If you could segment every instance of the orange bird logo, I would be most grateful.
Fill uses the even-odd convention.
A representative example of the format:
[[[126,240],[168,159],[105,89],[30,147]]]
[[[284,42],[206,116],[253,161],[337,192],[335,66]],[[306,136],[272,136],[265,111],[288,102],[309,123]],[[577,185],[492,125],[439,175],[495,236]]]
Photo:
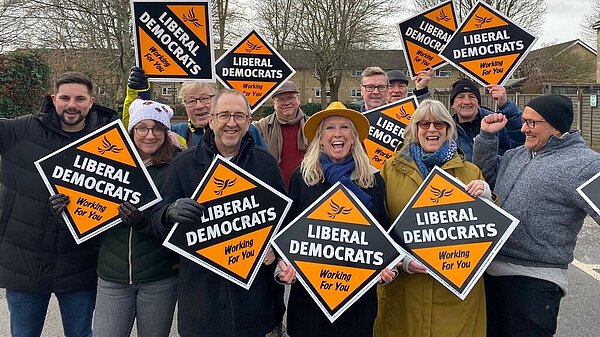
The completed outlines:
[[[338,205],[333,199],[330,201],[330,205],[332,212],[327,212],[328,216],[332,219],[336,219],[334,218],[339,214],[347,215],[348,214],[352,211],[352,208],[347,208],[343,206]]]
[[[224,190],[235,185],[237,178],[233,179],[234,180],[227,179],[225,180],[214,177],[214,181],[215,185],[219,188],[218,190],[214,190],[214,193],[220,196],[223,194]]]
[[[104,136],[103,140],[102,141],[103,147],[98,147],[98,150],[100,154],[104,154],[107,152],[119,153],[119,152],[123,150],[123,148],[119,148],[115,145],[113,144]]]
[[[444,189],[439,189],[433,186],[430,186],[430,191],[433,193],[434,197],[429,199],[432,201],[437,204],[438,202],[439,204],[440,199],[444,197],[451,196],[453,192],[453,189],[448,190]]]

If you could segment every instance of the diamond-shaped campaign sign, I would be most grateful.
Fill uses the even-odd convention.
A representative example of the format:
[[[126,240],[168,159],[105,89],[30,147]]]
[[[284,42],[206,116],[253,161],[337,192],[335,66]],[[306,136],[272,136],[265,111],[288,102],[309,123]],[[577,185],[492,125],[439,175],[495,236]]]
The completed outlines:
[[[388,159],[394,156],[396,149],[401,147],[403,142],[405,129],[418,105],[416,97],[412,95],[406,98],[363,113],[365,117],[369,120],[370,126],[368,136],[363,142],[366,151],[372,165],[379,170],[383,167],[383,163]]]
[[[508,18],[484,2],[480,1],[472,9],[467,17],[451,38],[440,54],[446,60],[478,82],[483,85],[494,84],[503,85],[528,53],[537,38],[513,22]]]
[[[486,199],[473,197],[464,189],[465,185],[436,166],[430,173],[390,228],[390,235],[406,249],[408,254],[427,267],[431,275],[461,299],[465,298],[519,222],[517,219]]]
[[[591,178],[586,182],[577,188],[577,191],[596,212],[596,213],[600,215],[600,172]]]
[[[291,200],[279,192],[236,165],[218,155],[212,163],[192,197],[204,206],[205,210],[200,222],[188,224],[176,223],[164,241],[163,245],[240,286],[249,289],[266,255],[270,239],[277,231],[291,205]]]
[[[380,273],[384,268],[396,265],[405,255],[357,198],[355,195],[338,182],[273,238],[273,246],[287,263],[296,270],[298,279],[331,322],[336,319],[355,302],[371,287],[377,283]]]
[[[62,193],[68,196],[70,200],[63,214],[63,218],[77,243],[79,244],[121,222],[118,212],[118,205],[127,201],[142,211],[159,202],[161,198],[138,153],[119,119],[36,161],[35,165],[51,195]]]
[[[150,80],[163,81],[173,81],[192,80],[214,82],[215,63],[214,61],[211,4],[209,0],[177,0],[173,1],[157,0],[131,0],[131,6],[136,60],[136,64],[142,68]]]
[[[256,30],[252,30],[217,60],[216,69],[217,78],[226,88],[234,89],[245,94],[249,101],[252,113],[262,105],[280,86],[294,75],[295,71],[287,62]]]
[[[414,79],[419,72],[429,69],[437,69],[446,64],[446,61],[438,55],[439,53],[450,39],[457,27],[457,22],[454,13],[453,1],[446,1],[417,15],[399,23],[399,31],[410,76]]]

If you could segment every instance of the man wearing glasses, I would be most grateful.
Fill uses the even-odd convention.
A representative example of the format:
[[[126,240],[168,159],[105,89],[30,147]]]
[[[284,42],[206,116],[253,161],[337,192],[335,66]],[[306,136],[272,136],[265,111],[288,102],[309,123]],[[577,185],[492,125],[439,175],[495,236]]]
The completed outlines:
[[[250,108],[246,95],[233,90],[224,90],[215,97],[203,138],[195,149],[185,151],[171,162],[161,193],[164,200],[155,207],[152,217],[152,230],[157,237],[164,239],[175,222],[186,223],[200,222],[204,207],[190,197],[213,161],[215,155],[220,154],[280,192],[286,193],[277,162],[265,149],[257,147],[253,139],[247,132],[251,123]],[[273,309],[283,305],[283,297],[275,298],[272,294],[273,289],[274,255],[271,250],[265,261],[256,276],[250,289],[246,290],[211,272],[184,257],[180,257],[180,268],[178,288],[178,331],[181,336],[224,335],[264,336],[272,331],[277,324]]]
[[[472,161],[473,145],[473,140],[479,133],[482,118],[494,112],[487,108],[481,107],[481,95],[478,87],[471,79],[462,78],[453,83],[450,96],[450,104],[454,112],[453,118],[457,126],[458,140],[457,138],[458,147],[463,151],[466,156],[467,160]],[[526,137],[521,132],[521,112],[517,105],[512,101],[508,100],[505,87],[497,85],[488,85],[486,88],[497,103],[497,110],[506,116],[508,120],[506,127],[497,134],[499,141],[498,154],[502,155],[507,150],[522,145]]]
[[[600,171],[600,155],[587,146],[580,131],[569,131],[573,120],[573,109],[571,100],[566,96],[552,94],[534,98],[524,107],[521,131],[526,137],[524,145],[508,151],[501,157],[495,153],[500,141],[495,135],[506,127],[509,119],[502,113],[490,114],[482,119],[480,134],[474,140],[473,162],[480,167],[487,181],[496,183],[494,190],[502,208],[521,221],[488,268],[485,276],[488,328],[488,337],[555,336],[557,325],[557,317],[561,298],[567,293],[567,266],[572,260],[577,237],[587,214],[600,224],[600,217],[578,193],[576,189]]]
[[[386,103],[387,92],[389,87],[387,74],[379,67],[366,67],[361,75],[361,95],[364,102],[360,109],[361,113],[382,106]]]
[[[281,87],[277,89],[273,95],[273,99],[274,113],[254,123],[258,129],[267,144],[267,148],[277,160],[287,189],[292,173],[295,168],[299,166],[304,156],[308,143],[303,133],[303,127],[307,117],[300,107],[300,94],[294,82],[288,80]]]
[[[209,121],[209,114],[215,94],[215,90],[207,83],[196,81],[189,81],[182,84],[180,90],[179,95],[184,105],[188,119],[186,122],[171,125],[171,130],[180,136],[179,144],[173,144],[181,148],[190,147],[199,143],[204,133]],[[131,103],[138,95],[142,95],[149,90],[148,78],[140,67],[132,67],[128,82],[127,98],[125,104]],[[267,148],[257,129],[251,125],[249,132],[259,147]],[[144,99],[150,99],[148,94]]]

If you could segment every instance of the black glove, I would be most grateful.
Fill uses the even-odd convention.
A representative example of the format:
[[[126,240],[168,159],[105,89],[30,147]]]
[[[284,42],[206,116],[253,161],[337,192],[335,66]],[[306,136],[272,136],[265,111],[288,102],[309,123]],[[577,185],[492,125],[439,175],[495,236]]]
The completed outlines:
[[[119,214],[121,218],[124,225],[132,227],[135,227],[142,224],[145,218],[144,213],[140,211],[134,206],[128,202],[121,203],[118,208]]]
[[[62,219],[62,213],[65,209],[70,200],[69,201],[69,197],[64,194],[60,193],[56,194],[49,197],[49,203],[51,206],[52,211],[55,217],[59,219],[59,220]]]
[[[148,81],[148,77],[145,75],[144,70],[136,66],[132,66],[128,79],[128,85],[127,83],[128,88],[135,90],[147,90],[149,87]]]
[[[190,223],[199,222],[205,208],[205,207],[196,201],[190,198],[181,198],[176,200],[173,204],[169,205],[166,212],[167,220],[173,224],[178,222],[183,223]]]

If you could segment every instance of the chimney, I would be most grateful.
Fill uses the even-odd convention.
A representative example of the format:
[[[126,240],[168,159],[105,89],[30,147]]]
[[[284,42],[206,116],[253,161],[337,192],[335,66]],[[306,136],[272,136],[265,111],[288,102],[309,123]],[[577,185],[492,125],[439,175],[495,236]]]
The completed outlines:
[[[597,44],[596,49],[599,53],[600,51],[600,21],[599,21],[592,25],[592,28],[596,30],[597,38]],[[596,67],[596,83],[600,83],[600,55],[597,54]]]

